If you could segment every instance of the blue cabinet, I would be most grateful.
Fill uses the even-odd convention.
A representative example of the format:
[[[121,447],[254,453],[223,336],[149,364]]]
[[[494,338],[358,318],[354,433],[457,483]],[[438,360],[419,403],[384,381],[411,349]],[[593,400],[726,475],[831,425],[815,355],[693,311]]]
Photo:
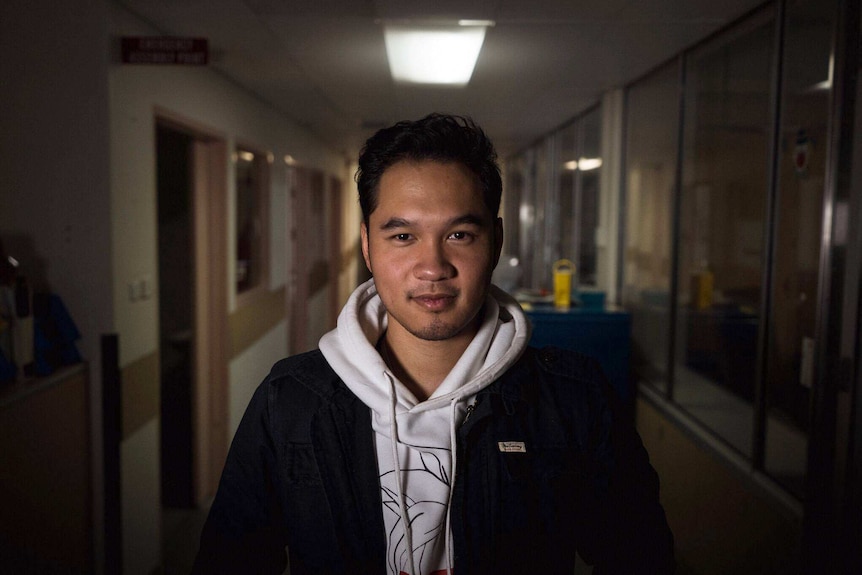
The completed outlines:
[[[632,397],[629,380],[631,349],[631,316],[629,312],[615,309],[600,309],[581,307],[574,307],[567,310],[558,310],[552,307],[537,307],[525,311],[534,326],[530,344],[536,347],[551,345],[573,350],[595,358],[601,365],[608,379],[624,401],[630,401]]]

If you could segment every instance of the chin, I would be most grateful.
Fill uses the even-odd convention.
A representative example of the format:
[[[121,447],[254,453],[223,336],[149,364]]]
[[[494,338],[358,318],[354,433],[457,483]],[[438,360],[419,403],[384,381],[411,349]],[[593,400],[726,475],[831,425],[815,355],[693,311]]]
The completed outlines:
[[[443,341],[454,338],[463,330],[458,328],[447,325],[432,325],[412,330],[408,330],[416,337],[428,341]]]
[[[442,318],[436,318],[429,323],[415,327],[408,330],[411,334],[420,339],[428,341],[443,341],[451,339],[467,332],[475,332],[479,324],[476,316],[472,320],[462,323],[454,323],[443,321]]]

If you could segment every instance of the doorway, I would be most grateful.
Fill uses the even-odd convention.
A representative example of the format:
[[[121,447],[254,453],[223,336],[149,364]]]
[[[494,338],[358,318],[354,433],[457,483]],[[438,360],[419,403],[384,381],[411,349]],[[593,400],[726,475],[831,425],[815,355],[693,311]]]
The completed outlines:
[[[160,467],[161,502],[163,507],[185,509],[194,508],[192,409],[192,380],[194,320],[193,314],[194,290],[193,228],[191,178],[191,152],[193,140],[191,136],[163,125],[157,125],[157,185],[159,308],[160,390],[161,431],[160,436]]]
[[[164,559],[190,567],[193,556],[173,557],[176,550],[184,554],[194,550],[208,505],[214,495],[228,449],[228,400],[227,237],[227,148],[223,137],[160,111],[155,120],[156,137],[159,301],[160,411],[160,475],[162,522],[162,543]]]

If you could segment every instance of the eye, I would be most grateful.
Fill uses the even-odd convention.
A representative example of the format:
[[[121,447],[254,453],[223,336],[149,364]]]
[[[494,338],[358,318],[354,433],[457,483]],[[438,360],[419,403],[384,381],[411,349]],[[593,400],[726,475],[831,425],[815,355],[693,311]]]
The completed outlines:
[[[392,235],[392,239],[393,239],[400,242],[405,242],[410,240],[411,239],[411,235],[407,233],[400,233],[393,236]]]
[[[459,241],[468,241],[472,239],[474,235],[468,232],[464,231],[458,231],[451,233],[449,237],[454,240]]]

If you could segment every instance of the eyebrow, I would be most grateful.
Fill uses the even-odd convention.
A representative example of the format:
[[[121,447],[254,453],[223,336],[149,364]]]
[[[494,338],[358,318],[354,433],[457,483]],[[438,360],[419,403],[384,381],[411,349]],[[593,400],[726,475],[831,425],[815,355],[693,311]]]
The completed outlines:
[[[393,217],[388,220],[380,225],[379,229],[383,231],[407,227],[411,225],[411,221],[401,218]]]
[[[447,223],[448,227],[459,225],[472,225],[482,227],[485,223],[485,219],[476,214],[468,213],[452,219]],[[410,227],[415,223],[405,218],[393,217],[380,225],[379,229],[382,231]]]

